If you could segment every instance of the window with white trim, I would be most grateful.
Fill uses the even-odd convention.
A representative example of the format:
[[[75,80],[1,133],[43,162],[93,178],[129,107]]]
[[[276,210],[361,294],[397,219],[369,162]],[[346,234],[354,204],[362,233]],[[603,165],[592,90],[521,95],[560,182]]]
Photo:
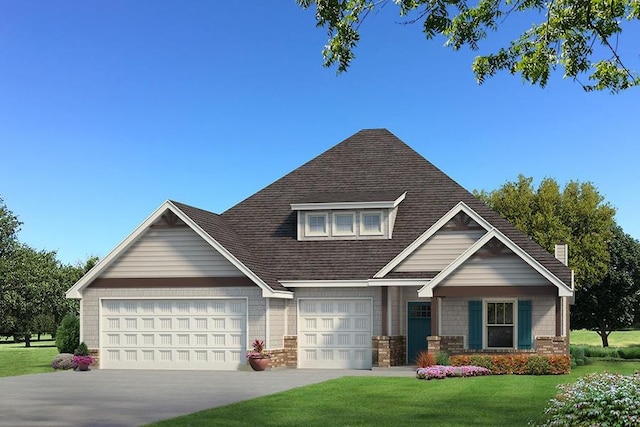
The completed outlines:
[[[306,216],[306,235],[311,236],[328,236],[328,226],[327,222],[328,216],[326,213],[316,214],[318,213],[308,213]]]
[[[361,212],[360,231],[360,235],[382,235],[382,216],[381,212]]]
[[[512,301],[487,301],[485,305],[486,337],[488,348],[515,348],[515,303]]]
[[[344,236],[355,235],[355,213],[333,213],[333,227],[332,234],[338,236]]]

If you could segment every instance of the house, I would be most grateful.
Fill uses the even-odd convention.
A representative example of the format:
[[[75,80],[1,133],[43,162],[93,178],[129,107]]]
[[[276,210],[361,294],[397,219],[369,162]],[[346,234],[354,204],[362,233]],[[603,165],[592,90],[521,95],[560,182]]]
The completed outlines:
[[[512,352],[560,354],[568,353],[569,303],[573,296],[573,274],[567,267],[567,247],[559,245],[554,257],[400,140],[386,129],[362,130],[223,213],[217,214],[168,200],[67,292],[67,297],[80,299],[81,338],[98,357],[102,368],[137,369],[237,369],[246,365],[244,355],[253,338],[263,339],[272,355],[272,366],[307,368],[361,368],[410,364],[418,351],[426,349],[453,352]]]

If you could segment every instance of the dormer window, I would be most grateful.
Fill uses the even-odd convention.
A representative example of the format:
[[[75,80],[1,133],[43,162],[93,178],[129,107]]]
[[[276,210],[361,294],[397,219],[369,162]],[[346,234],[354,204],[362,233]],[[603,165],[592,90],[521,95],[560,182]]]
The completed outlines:
[[[306,215],[307,220],[306,227],[306,234],[310,236],[328,236],[328,228],[327,219],[328,215],[325,213],[310,213]]]
[[[353,236],[357,233],[355,231],[356,221],[356,215],[353,213],[333,213],[333,235],[338,236]]]
[[[361,221],[360,234],[365,235],[382,235],[382,213],[375,211],[373,212],[361,212]]]
[[[405,199],[406,193],[399,191],[384,191],[382,192],[350,193],[315,193],[301,203],[291,203],[291,209],[297,212],[298,234],[298,240],[346,240],[391,239],[398,206]]]

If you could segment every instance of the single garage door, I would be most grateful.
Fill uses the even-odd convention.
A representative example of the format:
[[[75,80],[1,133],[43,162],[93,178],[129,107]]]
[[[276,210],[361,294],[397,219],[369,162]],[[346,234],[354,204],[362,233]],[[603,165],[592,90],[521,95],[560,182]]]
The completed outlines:
[[[101,368],[112,369],[202,369],[219,370],[236,369],[245,362],[244,354],[247,346],[246,333],[246,299],[128,299],[124,300],[104,299],[101,302],[100,336],[101,346]]]
[[[362,369],[370,369],[372,365],[372,299],[368,298],[357,299],[300,299],[298,303],[299,368]]]

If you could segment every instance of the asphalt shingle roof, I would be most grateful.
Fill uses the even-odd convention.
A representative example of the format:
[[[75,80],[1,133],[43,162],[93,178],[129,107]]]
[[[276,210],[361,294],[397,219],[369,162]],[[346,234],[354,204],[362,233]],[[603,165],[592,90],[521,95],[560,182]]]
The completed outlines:
[[[360,131],[258,192],[219,215],[174,202],[178,207],[275,290],[284,289],[279,280],[327,280],[369,279],[452,208],[461,200],[527,252],[563,282],[571,286],[571,271],[544,249],[521,232],[386,129],[370,129]],[[291,210],[291,203],[307,203],[353,201],[384,201],[380,199],[394,200],[406,191],[406,197],[399,205],[392,239],[382,240],[297,241],[297,213]]]

